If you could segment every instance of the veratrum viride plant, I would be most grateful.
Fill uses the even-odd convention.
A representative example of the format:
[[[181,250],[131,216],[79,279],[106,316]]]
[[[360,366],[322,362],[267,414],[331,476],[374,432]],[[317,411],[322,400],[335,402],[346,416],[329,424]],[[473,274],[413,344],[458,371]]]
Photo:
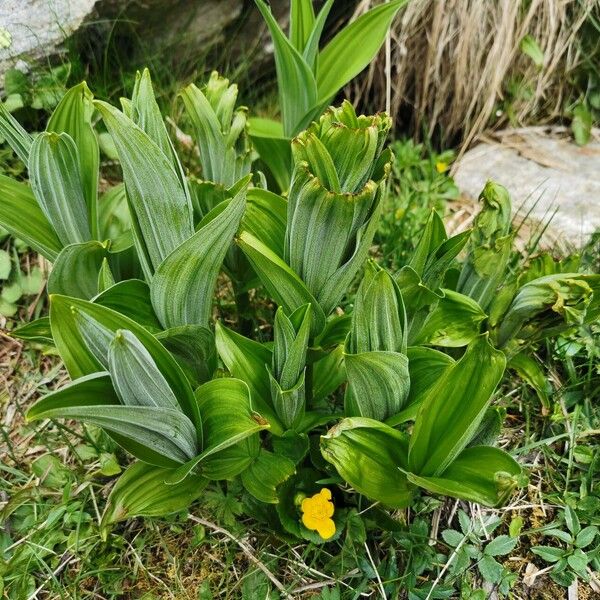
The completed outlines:
[[[73,381],[40,399],[28,412],[28,419],[72,418],[101,428],[135,459],[114,486],[103,514],[102,528],[136,515],[161,515],[187,508],[212,481],[238,479],[244,489],[246,510],[276,532],[321,543],[342,533],[348,511],[365,498],[386,507],[405,508],[424,492],[499,506],[527,479],[519,462],[495,445],[501,422],[492,401],[508,364],[523,365],[534,342],[597,317],[600,311],[600,276],[561,271],[555,263],[514,276],[504,246],[511,241],[510,204],[505,188],[489,182],[482,194],[482,210],[473,229],[449,238],[440,217],[433,212],[409,263],[393,274],[368,258],[393,158],[385,143],[391,124],[387,115],[361,116],[349,102],[326,108],[340,81],[318,71],[328,55],[317,61],[319,19],[302,2],[307,29],[299,33],[296,11],[292,39],[284,42],[259,1],[277,42],[278,71],[300,67],[298,56],[316,72],[317,102],[297,128],[286,107],[287,133],[276,143],[287,146],[286,177],[256,171],[245,109],[235,108],[236,88],[215,74],[204,87],[189,87],[181,93],[201,151],[202,181],[189,176],[171,141],[157,105],[148,71],[139,74],[132,98],[122,101],[122,110],[94,99],[85,83],[70,89],[51,117],[46,131],[32,137],[0,107],[0,130],[28,167],[31,186],[0,175],[0,223],[54,263],[49,282],[50,314],[13,332],[18,337],[54,345]],[[223,323],[213,305],[218,286],[227,278],[234,283],[236,299],[253,288],[268,296],[259,309],[273,306],[269,327],[255,328],[256,301],[249,296],[237,304],[237,328]],[[98,197],[98,147],[92,123],[99,117],[114,141],[123,173],[123,184]],[[367,21],[384,32],[399,3],[391,3]],[[291,102],[280,72],[280,92]],[[257,145],[265,165],[265,139]],[[467,258],[461,264],[456,257],[465,248]],[[342,53],[341,41],[330,53]]]

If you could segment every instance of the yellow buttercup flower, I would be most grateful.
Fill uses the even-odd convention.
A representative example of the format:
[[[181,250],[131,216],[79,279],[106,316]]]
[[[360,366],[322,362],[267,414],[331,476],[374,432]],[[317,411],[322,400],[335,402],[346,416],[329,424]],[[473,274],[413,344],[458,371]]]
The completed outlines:
[[[448,164],[442,161],[438,161],[435,166],[438,173],[444,173],[448,168]]]
[[[301,504],[302,518],[302,522],[304,526],[311,530],[316,530],[320,537],[324,539],[330,539],[335,533],[335,524],[332,518],[334,511],[334,506],[331,500],[332,496],[331,491],[324,487],[320,492],[308,498],[303,499]]]

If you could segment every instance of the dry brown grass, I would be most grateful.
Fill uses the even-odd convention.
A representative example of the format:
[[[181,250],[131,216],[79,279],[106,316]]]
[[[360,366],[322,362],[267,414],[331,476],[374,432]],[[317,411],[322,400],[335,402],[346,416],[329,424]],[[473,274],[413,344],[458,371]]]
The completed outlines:
[[[412,0],[397,19],[391,38],[391,109],[399,125],[418,135],[436,133],[443,142],[454,141],[460,134],[464,147],[492,123],[501,127],[510,121],[512,125],[547,122],[561,114],[572,85],[569,78],[582,59],[577,34],[591,11],[598,10],[598,0]],[[386,97],[386,53],[382,50],[378,59],[346,92],[365,105],[384,106]],[[540,70],[520,49],[520,42],[527,33],[534,38],[544,53],[544,65]],[[507,81],[524,81],[524,86],[510,100],[510,111],[501,110],[507,95]],[[361,0],[356,7],[356,16],[383,0]]]

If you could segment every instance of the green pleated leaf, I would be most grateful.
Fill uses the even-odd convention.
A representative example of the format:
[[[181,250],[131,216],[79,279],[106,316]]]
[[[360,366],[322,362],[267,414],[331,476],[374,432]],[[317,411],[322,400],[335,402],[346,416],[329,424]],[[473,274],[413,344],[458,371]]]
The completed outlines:
[[[48,294],[59,294],[88,300],[97,295],[99,275],[103,262],[108,253],[107,245],[97,241],[90,241],[66,245],[56,259],[48,279]]]
[[[352,314],[352,326],[347,345],[347,352],[353,354],[374,351],[380,351],[406,353],[406,337],[407,319],[402,295],[396,283],[388,273],[371,263],[367,269],[356,296],[354,310]]]
[[[319,12],[318,16],[314,20],[312,29],[309,33],[309,36],[304,45],[302,53],[306,62],[314,72],[316,72],[320,40],[328,16],[333,4],[334,0],[327,0]]]
[[[127,204],[127,197],[125,187],[122,183],[108,189],[99,199],[98,215],[100,239],[109,239],[114,240],[121,235],[131,227],[131,218]]]
[[[77,147],[81,180],[84,195],[88,209],[88,215],[92,236],[97,238],[97,194],[99,171],[99,148],[97,138],[92,125],[92,116],[94,111],[93,96],[86,83],[82,82],[67,91],[52,114],[47,125],[46,132],[67,133],[72,139]]]
[[[259,434],[252,434],[241,441],[222,450],[212,458],[203,462],[201,469],[203,476],[212,481],[231,480],[239,475],[248,468],[257,457],[261,448],[261,444]]]
[[[270,295],[290,314],[305,304],[311,304],[314,310],[313,333],[319,333],[323,328],[325,321],[325,316],[318,303],[301,280],[284,261],[269,248],[248,232],[244,231],[239,236],[238,243]]]
[[[313,401],[317,402],[327,397],[337,390],[346,380],[346,372],[344,364],[344,355],[343,346],[339,345],[331,351],[323,358],[314,363],[313,368]]]
[[[282,116],[284,135],[288,137],[295,135],[306,125],[304,121],[305,115],[317,104],[317,87],[314,75],[310,67],[305,61],[301,54],[285,36],[264,0],[255,0],[258,8],[266,22],[273,41],[279,93],[279,99]]]
[[[111,434],[127,450],[142,460],[161,466],[172,466],[184,462],[196,453],[194,443],[195,431],[190,422],[179,410],[161,409],[146,407],[129,407],[121,405],[113,387],[109,373],[99,372],[77,379],[63,388],[40,399],[27,413],[27,418],[31,420],[45,418],[62,418],[75,419],[101,427]]]
[[[79,406],[108,406],[119,405],[120,401],[114,389],[109,373],[103,371],[84,376],[69,383],[64,387],[41,398],[28,410],[26,415],[28,420],[52,417],[46,413],[50,411],[57,411]]]
[[[216,356],[215,337],[212,331],[204,327],[192,325],[171,328],[156,334],[156,338],[172,353],[194,387],[211,379],[216,367]]]
[[[277,491],[278,486],[295,473],[295,465],[293,461],[286,457],[261,449],[258,456],[246,470],[241,473],[241,480],[246,490],[259,500],[266,503],[275,504],[279,502]]]
[[[192,83],[180,92],[188,115],[196,133],[195,139],[199,148],[203,179],[230,187],[250,172],[252,158],[247,129],[247,109],[243,107],[235,108],[238,92],[237,84],[230,85],[229,80],[220,76],[217,72],[212,72],[208,83],[201,90]]]
[[[285,230],[287,218],[287,201],[281,196],[259,188],[248,189],[246,209],[242,222],[241,229],[247,231],[264,244],[276,254],[282,258],[284,250]]]
[[[414,344],[428,344],[447,347],[459,347],[467,345],[480,334],[481,324],[488,317],[477,303],[469,297],[451,290],[443,289],[444,297],[439,300],[420,328],[414,340]]]
[[[99,346],[99,354],[108,356],[108,346],[119,329],[129,330],[134,334],[148,351],[176,397],[182,409],[195,425],[198,431],[202,431],[198,407],[191,387],[183,372],[175,360],[167,350],[151,333],[131,319],[113,310],[98,304],[54,294],[51,298],[50,315],[52,332],[56,345],[68,371],[73,379],[102,370],[103,366],[82,336],[82,328],[93,326],[87,338]]]
[[[171,142],[159,107],[156,101],[149,70],[144,68],[141,73],[137,71],[131,102],[131,111],[130,118],[139,128],[147,134],[150,138],[160,149],[165,156],[172,159],[173,165],[178,173],[180,167],[177,159],[173,151]]]
[[[150,354],[137,338],[130,331],[118,329],[108,349],[108,366],[115,390],[122,403],[129,406],[152,406],[162,408],[178,409],[179,405],[175,396]]]
[[[513,339],[541,339],[566,329],[597,319],[600,308],[600,275],[577,273],[561,273],[540,277],[528,282],[519,289],[506,313],[501,320],[498,327],[497,340],[501,348]]]
[[[50,321],[49,317],[42,317],[29,322],[9,332],[11,336],[22,340],[45,344],[54,345],[50,325]]]
[[[317,81],[319,103],[328,103],[342,87],[368,66],[383,44],[385,37],[398,10],[405,4],[408,0],[391,0],[393,1],[375,7],[359,17],[335,36],[319,54]]]
[[[479,303],[485,311],[493,299],[499,286],[505,278],[511,256],[513,237],[511,233],[511,201],[508,192],[504,187],[489,181],[484,188],[479,198],[482,208],[475,219],[468,249],[468,254],[462,268],[457,287],[458,291],[471,297]]]
[[[372,351],[355,354],[345,354],[344,359],[348,380],[348,386],[345,398],[345,415],[353,417],[367,417],[382,421],[400,412],[405,405],[410,386],[408,359],[406,355],[397,352],[383,351]]]
[[[287,389],[283,389],[277,380],[269,373],[271,386],[271,401],[279,419],[287,429],[293,429],[300,428],[305,412],[305,382],[304,373],[301,374],[295,384]]]
[[[112,489],[102,516],[100,527],[104,539],[110,527],[115,523],[135,517],[154,517],[166,515],[184,510],[202,494],[208,482],[204,477],[190,476],[180,483],[175,485],[164,483],[171,470],[146,464],[142,462],[135,462],[126,469]]]
[[[281,307],[276,312],[274,325],[273,368],[273,374],[284,390],[296,385],[299,377],[304,370],[306,363],[306,357],[311,327],[312,311],[310,304],[297,309],[288,319]]]
[[[453,365],[455,361],[448,355],[435,349],[423,347],[410,347],[406,350],[409,361],[410,391],[406,401],[406,406],[419,406],[429,390],[437,381],[441,375],[449,366]]]
[[[195,234],[171,253],[158,267],[150,285],[152,302],[159,319],[166,328],[184,325],[196,325],[207,326],[211,316],[214,291],[220,268],[240,223],[245,207],[245,189],[236,196],[220,214],[198,230]]]
[[[216,322],[216,345],[219,356],[232,376],[245,382],[250,390],[253,408],[271,424],[271,432],[277,435],[282,435],[284,428],[277,417],[270,401],[271,395],[270,385],[267,367],[272,361],[272,352],[265,346],[255,341],[248,339]]]
[[[50,222],[38,205],[30,187],[7,176],[0,174],[0,225],[5,228],[16,237],[22,240],[53,263],[63,246]]]
[[[506,361],[504,354],[494,349],[485,334],[471,342],[462,358],[444,372],[423,400],[415,422],[410,442],[410,471],[421,476],[439,476],[467,445],[475,432],[489,404],[492,395],[504,372]]]
[[[289,189],[292,166],[292,157],[290,143],[290,139],[284,135],[281,123],[269,119],[255,118],[249,119],[249,130],[253,145],[263,161],[267,165],[281,193]]]
[[[535,392],[540,400],[546,412],[550,412],[551,405],[550,394],[552,391],[552,386],[547,377],[545,366],[540,361],[524,352],[521,352],[509,358],[508,367],[516,372]]]
[[[150,298],[150,289],[147,283],[138,279],[130,279],[132,280],[122,281],[117,283],[103,291],[94,298],[94,302],[128,317],[140,325],[152,332],[158,331],[162,327],[156,316],[153,309]]]
[[[375,420],[367,418],[347,418],[332,428],[326,435],[322,436],[320,446],[323,457],[334,466],[342,478],[352,486],[355,490],[371,499],[392,507],[400,508],[408,506],[412,498],[411,486],[406,477],[398,468],[406,466],[408,455],[408,440],[405,434]]]
[[[298,52],[302,53],[309,38],[315,23],[315,15],[312,0],[291,0],[290,7],[290,12],[289,39]]]
[[[115,279],[109,264],[108,260],[105,256],[102,260],[101,265],[98,272],[97,279],[97,287],[98,293],[102,293],[111,287],[115,285]]]
[[[423,277],[428,259],[447,239],[447,235],[443,221],[439,214],[434,210],[432,210],[415,249],[412,254],[408,264],[420,277]]]
[[[191,200],[174,167],[171,160],[149,136],[132,121],[115,108],[103,102],[96,101],[95,106],[101,114],[108,130],[114,140],[123,170],[123,176],[130,208],[134,216],[134,231],[137,249],[140,254],[140,259],[146,270],[157,268],[164,259],[194,233]]]
[[[259,431],[269,428],[269,424],[260,416],[253,412],[249,388],[243,381],[231,378],[220,378],[208,382],[200,386],[195,393],[203,420],[204,444],[202,453],[181,467],[169,478],[169,482],[177,483],[185,478],[193,471],[203,474],[203,463],[210,463],[207,469],[218,469],[219,453],[224,450],[241,442]]]
[[[41,133],[35,139],[31,147],[28,166],[32,189],[39,205],[48,220],[52,225],[63,245],[84,242],[91,239],[91,230],[80,167],[79,152],[72,138],[67,134]]]
[[[487,446],[476,446],[465,449],[439,477],[427,477],[406,473],[409,481],[431,492],[482,504],[486,506],[497,507],[507,502],[515,488],[524,484],[525,477],[519,464],[507,453],[499,449]]]
[[[7,109],[4,103],[0,102],[0,134],[8,143],[22,161],[28,165],[30,149],[33,141],[32,136],[23,128]]]

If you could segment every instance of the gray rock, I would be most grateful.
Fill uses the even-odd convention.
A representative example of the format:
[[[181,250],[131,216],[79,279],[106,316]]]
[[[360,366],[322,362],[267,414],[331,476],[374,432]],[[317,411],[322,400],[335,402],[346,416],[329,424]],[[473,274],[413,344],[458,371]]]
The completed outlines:
[[[75,31],[93,11],[96,0],[0,0],[0,77],[7,69],[17,65],[24,67],[23,62],[28,63],[56,53],[65,39]]]
[[[0,0],[0,89],[5,71],[16,66],[24,70],[42,59],[55,56],[64,51],[64,42],[78,30],[85,36],[93,34],[89,45],[106,43],[114,34],[113,24],[123,28],[134,49],[141,46],[166,64],[176,64],[186,61],[195,65],[217,43],[226,42],[231,53],[247,52],[258,45],[262,48],[262,57],[268,37],[258,11],[245,0]],[[277,3],[273,10],[280,20],[287,12],[287,3]],[[133,57],[125,55],[124,60]]]
[[[549,228],[542,241],[546,247],[557,243],[570,246],[581,247],[589,240],[591,235],[600,229],[600,131],[594,131],[593,140],[583,148],[574,144],[563,129],[553,128],[533,127],[495,133],[493,139],[480,144],[464,154],[454,169],[455,180],[463,195],[476,200],[487,180],[491,179],[503,185],[509,190],[513,203],[513,209],[517,218],[527,215],[529,220],[545,223],[552,217]]]

